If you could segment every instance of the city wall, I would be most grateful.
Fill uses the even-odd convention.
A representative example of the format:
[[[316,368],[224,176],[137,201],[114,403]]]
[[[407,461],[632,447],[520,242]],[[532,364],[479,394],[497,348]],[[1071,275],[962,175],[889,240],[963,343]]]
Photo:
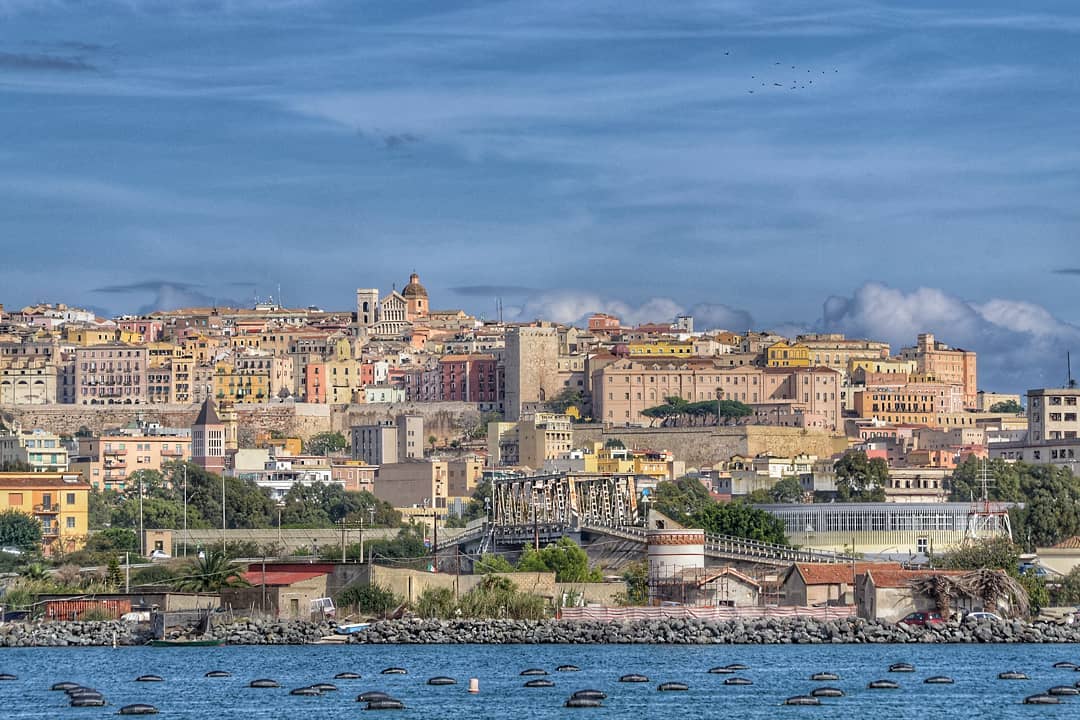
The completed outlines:
[[[586,442],[605,442],[610,439],[620,439],[627,448],[669,450],[691,467],[711,466],[735,455],[752,456],[767,452],[782,456],[804,453],[824,458],[847,449],[847,439],[843,436],[807,429],[773,426],[728,426],[662,428],[606,427],[596,424],[580,424],[573,427],[573,440],[576,447]]]
[[[393,418],[402,413],[421,414],[424,418],[426,435],[435,435],[440,442],[445,442],[478,425],[482,416],[475,404],[456,402],[443,403],[361,404],[331,406],[323,404],[288,403],[245,404],[236,406],[241,444],[251,444],[258,433],[274,433],[306,439],[319,432],[335,430],[348,436],[349,427]],[[6,425],[20,424],[24,429],[40,428],[61,434],[74,434],[83,427],[96,434],[108,429],[122,427],[138,420],[168,427],[190,427],[198,413],[199,405],[152,404],[142,405],[106,405],[102,406],[52,404],[48,405],[0,405],[0,416]]]

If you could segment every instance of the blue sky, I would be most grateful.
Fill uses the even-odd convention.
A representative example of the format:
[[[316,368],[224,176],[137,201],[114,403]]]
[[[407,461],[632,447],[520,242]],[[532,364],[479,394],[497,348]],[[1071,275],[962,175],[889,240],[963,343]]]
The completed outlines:
[[[1080,349],[1075,307],[1080,279],[1080,80],[1080,12],[1074,2],[870,2],[628,1],[383,2],[296,0],[0,0],[0,301],[15,306],[38,300],[65,300],[114,312],[195,302],[243,300],[281,288],[288,303],[349,308],[355,287],[401,285],[415,268],[438,307],[460,307],[491,317],[498,294],[510,315],[571,321],[592,310],[612,310],[632,320],[660,319],[688,309],[710,326],[838,330],[910,343],[919,328],[983,353],[984,386],[1015,390],[1062,381],[1066,349]]]

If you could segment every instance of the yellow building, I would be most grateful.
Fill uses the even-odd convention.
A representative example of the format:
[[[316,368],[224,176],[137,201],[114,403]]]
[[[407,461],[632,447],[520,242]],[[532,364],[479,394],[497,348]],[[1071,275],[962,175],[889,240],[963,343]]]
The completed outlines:
[[[677,356],[688,357],[693,355],[693,342],[667,341],[658,341],[654,342],[644,342],[630,343],[627,348],[631,357],[668,357]]]
[[[88,533],[88,502],[90,487],[79,474],[59,473],[42,473],[6,472],[0,474],[0,512],[14,510],[31,516],[42,524],[42,550],[45,555],[73,552],[84,547]]]
[[[269,365],[264,369],[252,369],[242,370],[227,362],[220,362],[215,365],[213,393],[218,403],[228,402],[240,404],[268,402],[271,396],[270,389],[270,376]]]
[[[767,350],[767,367],[811,367],[811,353],[808,347],[800,343],[789,344],[782,341],[769,346]]]
[[[884,358],[867,357],[863,358],[853,358],[849,359],[847,368],[849,376],[853,376],[858,369],[866,373],[873,373],[907,375],[913,375],[917,370],[915,361],[898,358]]]
[[[73,326],[69,326],[65,328],[65,340],[70,343],[86,347],[97,345],[103,345],[115,343],[118,338],[118,331],[114,328],[96,328]]]

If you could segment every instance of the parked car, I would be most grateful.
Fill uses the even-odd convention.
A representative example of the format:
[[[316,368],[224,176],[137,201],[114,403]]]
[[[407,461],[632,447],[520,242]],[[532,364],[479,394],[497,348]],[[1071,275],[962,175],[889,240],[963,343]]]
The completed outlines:
[[[910,625],[924,626],[933,625],[944,624],[945,621],[939,612],[913,612],[901,619],[899,623]]]
[[[990,620],[998,622],[1002,621],[1002,618],[998,615],[992,612],[984,611],[975,611],[967,614],[964,618],[971,618],[977,620]]]

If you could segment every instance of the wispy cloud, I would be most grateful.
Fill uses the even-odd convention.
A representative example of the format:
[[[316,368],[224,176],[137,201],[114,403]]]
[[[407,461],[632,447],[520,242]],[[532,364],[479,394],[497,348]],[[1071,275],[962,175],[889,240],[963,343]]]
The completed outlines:
[[[80,57],[63,56],[41,53],[18,53],[0,52],[0,70],[31,71],[38,71],[76,73],[94,72],[98,69]]]

